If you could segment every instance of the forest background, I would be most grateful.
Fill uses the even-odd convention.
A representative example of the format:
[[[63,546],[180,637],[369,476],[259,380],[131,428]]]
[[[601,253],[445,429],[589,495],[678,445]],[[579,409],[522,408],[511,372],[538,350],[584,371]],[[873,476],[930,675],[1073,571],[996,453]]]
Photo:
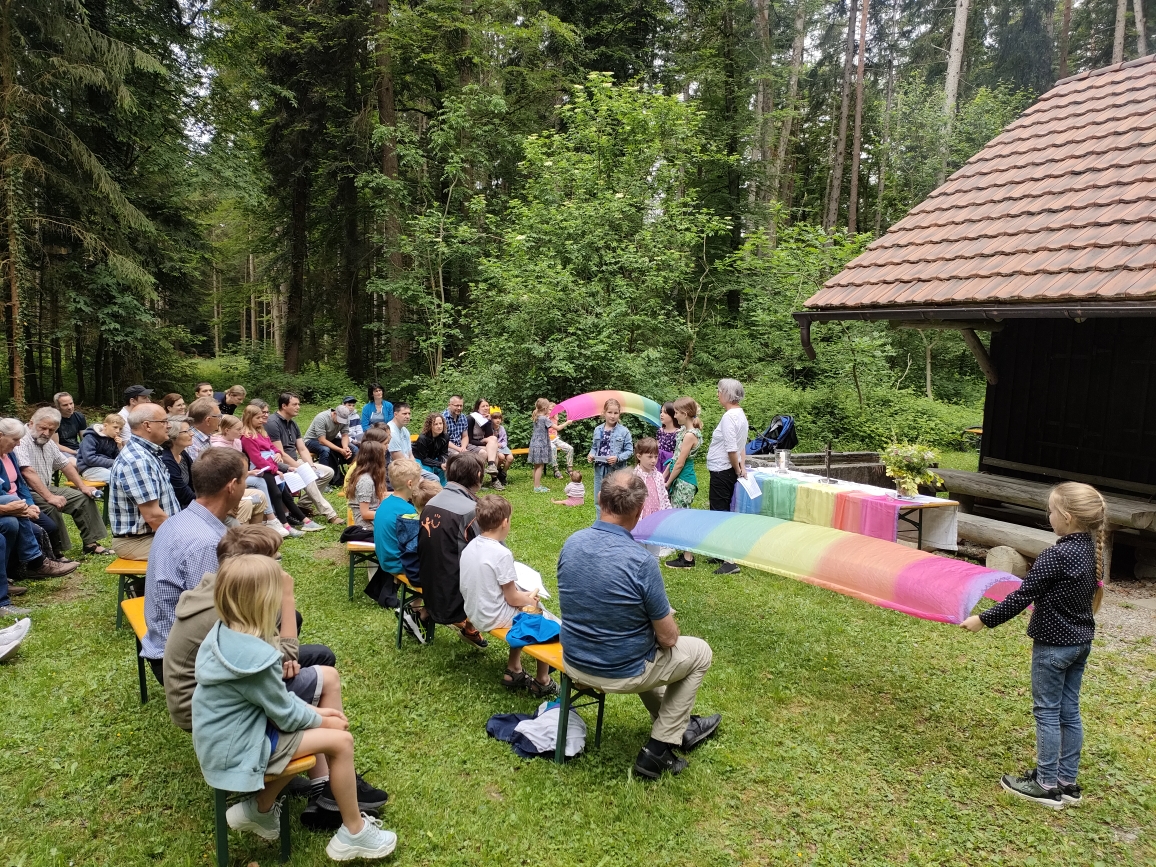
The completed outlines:
[[[149,0],[0,0],[0,242],[5,310],[2,394],[11,413],[70,389],[81,404],[114,406],[129,382],[185,392],[208,370],[218,388],[239,380],[260,394],[291,387],[312,403],[383,382],[388,397],[434,408],[452,391],[501,402],[518,443],[534,400],[612,386],[661,399],[686,390],[711,402],[717,377],[740,377],[757,398],[747,410],[760,428],[776,412],[795,412],[806,446],[877,447],[897,436],[949,447],[981,414],[983,378],[958,334],[853,322],[816,325],[817,361],[805,359],[790,312],[1061,77],[1146,53],[1142,0],[955,0],[954,5],[893,0]]]

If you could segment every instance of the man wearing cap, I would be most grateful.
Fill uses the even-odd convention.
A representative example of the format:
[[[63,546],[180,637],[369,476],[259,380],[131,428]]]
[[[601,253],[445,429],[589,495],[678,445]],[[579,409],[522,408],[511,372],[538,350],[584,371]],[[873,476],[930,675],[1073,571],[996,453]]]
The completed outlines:
[[[359,448],[364,432],[360,415],[357,408],[357,398],[354,396],[346,396],[342,402],[351,412],[348,422],[348,428],[351,445]]]
[[[125,419],[126,427],[128,426],[129,416],[130,412],[136,407],[142,404],[151,403],[151,395],[154,390],[146,388],[142,385],[131,385],[124,390],[123,394],[125,405],[119,410],[119,414]]]
[[[349,439],[348,423],[352,412],[347,405],[343,404],[335,408],[318,413],[310,424],[305,435],[307,449],[316,456],[320,462],[330,467],[334,472],[334,484],[340,485],[344,480],[343,466],[355,458],[357,451],[356,447],[351,445]]]

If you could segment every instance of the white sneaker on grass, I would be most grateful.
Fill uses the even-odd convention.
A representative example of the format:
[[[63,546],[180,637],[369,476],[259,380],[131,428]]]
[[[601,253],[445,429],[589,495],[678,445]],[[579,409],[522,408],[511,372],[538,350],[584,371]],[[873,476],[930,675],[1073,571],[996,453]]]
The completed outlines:
[[[256,798],[249,798],[232,806],[227,810],[226,815],[228,826],[235,830],[248,831],[268,841],[274,841],[280,838],[280,817],[281,805],[276,801],[268,813],[262,813],[258,810]]]
[[[18,649],[22,642],[22,639],[17,639],[6,643],[4,640],[0,639],[0,662],[7,660]]]
[[[319,531],[324,529],[323,525],[318,524],[311,519],[307,518],[301,525],[300,529],[306,532]]]
[[[288,537],[289,535],[288,529],[280,523],[274,520],[275,521],[267,521],[265,525],[279,533],[282,538]]]
[[[0,630],[0,644],[6,644],[14,641],[19,642],[27,635],[31,628],[32,623],[30,619],[26,617],[9,626]]]
[[[287,536],[296,538],[304,536],[304,532],[302,530],[295,528],[287,522],[284,527]]]
[[[339,829],[327,845],[326,852],[331,859],[337,861],[345,861],[361,858],[373,859],[386,857],[395,849],[397,841],[396,833],[381,828],[381,820],[362,812],[361,817],[364,823],[362,830],[356,835],[350,833],[344,824]]]

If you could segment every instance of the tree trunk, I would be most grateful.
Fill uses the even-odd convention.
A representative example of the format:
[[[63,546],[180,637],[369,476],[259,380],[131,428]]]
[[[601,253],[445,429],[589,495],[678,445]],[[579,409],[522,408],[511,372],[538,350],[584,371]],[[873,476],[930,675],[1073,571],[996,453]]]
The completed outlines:
[[[381,158],[381,172],[388,180],[396,182],[398,178],[398,158],[394,131],[397,125],[391,55],[388,36],[390,0],[374,0],[378,113],[380,125],[390,131],[383,139]],[[401,229],[399,217],[392,202],[387,202],[382,234],[387,258],[387,277],[394,278],[404,269],[404,261],[399,248]],[[393,293],[387,293],[385,301],[389,334],[391,364],[404,363],[408,354],[408,349],[399,332],[404,310],[401,299]]]
[[[886,176],[888,151],[890,144],[890,125],[894,79],[894,58],[888,58],[888,73],[883,122],[883,132],[880,153],[878,186],[876,200],[874,234],[878,237],[881,231],[884,198],[886,187]]]
[[[8,246],[7,271],[9,297],[8,301],[7,330],[9,346],[10,372],[13,400],[19,413],[23,412],[26,404],[24,363],[21,357],[19,344],[20,328],[20,303],[18,262],[20,258],[20,249],[15,210],[15,191],[14,172],[10,171],[7,180],[5,216],[7,225],[7,242]],[[11,86],[5,83],[5,89]]]
[[[782,127],[779,133],[772,179],[781,199],[787,199],[783,171],[790,142],[797,97],[798,83],[802,62],[806,31],[807,9],[807,0],[797,0],[794,24],[794,40],[792,46],[791,62],[785,106],[785,114]]]
[[[1064,0],[1059,50],[1060,49],[1058,78],[1062,79],[1068,77],[1068,69],[1070,36],[1072,5],[1073,0]]]
[[[93,402],[99,404],[104,401],[107,388],[105,373],[105,339],[103,332],[99,332],[94,353],[94,389]]]
[[[966,38],[967,22],[970,0],[956,0],[955,14],[945,82],[944,125],[944,132],[941,138],[941,157],[937,183],[941,184],[945,181],[949,139],[957,103],[959,84]]]
[[[290,237],[290,276],[286,301],[284,371],[295,374],[300,371],[302,348],[304,333],[303,312],[307,247],[307,216],[309,185],[308,175],[302,169],[293,180]]]
[[[848,233],[855,234],[857,230],[857,216],[859,193],[859,176],[862,142],[862,128],[863,112],[866,39],[869,5],[869,0],[862,0],[858,46],[858,60],[856,76],[856,100],[853,132],[852,155],[848,207]]]
[[[757,67],[757,85],[754,104],[754,120],[756,145],[754,153],[757,166],[753,194],[753,199],[761,205],[770,201],[772,188],[771,175],[772,162],[773,102],[771,75],[773,50],[769,17],[769,0],[754,0],[755,23],[760,49]]]
[[[741,195],[742,180],[738,164],[741,151],[739,135],[739,82],[740,78],[733,13],[729,8],[723,15],[723,94],[724,98],[723,113],[727,131],[726,138],[727,170],[727,181],[731,220],[730,249],[736,251],[741,248],[744,225],[744,210]],[[727,312],[733,317],[739,313],[741,296],[738,288],[730,288],[726,294]]]
[[[845,156],[854,50],[856,15],[857,8],[856,0],[850,0],[841,101],[838,130],[835,151],[833,159],[823,224],[824,230],[831,230],[837,221],[842,185],[843,167]]]
[[[1137,33],[1137,56],[1142,57],[1147,56],[1145,24],[1142,4],[1142,0],[1133,0],[1133,8],[1135,25]]]
[[[86,385],[85,370],[84,335],[81,324],[78,320],[74,325],[73,361],[77,384],[76,404],[80,405],[85,403],[88,395]]]
[[[357,208],[358,198],[355,175],[348,174],[340,179],[338,186],[338,198],[343,214],[343,245],[339,278],[341,285],[338,293],[340,317],[344,328],[346,372],[353,381],[360,381],[365,377],[363,340],[364,326],[362,319],[360,270],[358,266],[358,254],[360,243]]]
[[[1124,58],[1124,41],[1126,24],[1127,4],[1127,0],[1117,0],[1117,7],[1113,48],[1112,64],[1117,64],[1122,62]]]

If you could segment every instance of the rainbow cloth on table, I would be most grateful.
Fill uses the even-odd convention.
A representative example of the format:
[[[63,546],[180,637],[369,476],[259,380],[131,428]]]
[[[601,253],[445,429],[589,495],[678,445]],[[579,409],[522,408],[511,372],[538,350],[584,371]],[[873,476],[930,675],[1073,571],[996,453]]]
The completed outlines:
[[[1022,583],[1010,574],[916,550],[891,542],[831,528],[764,516],[689,509],[659,511],[643,519],[632,533],[636,541],[716,557],[795,579],[923,619],[960,624],[983,596],[1000,601]]]
[[[658,402],[630,392],[611,390],[606,390],[587,393],[572,397],[556,405],[554,414],[565,412],[568,420],[574,421],[591,418],[601,415],[605,401],[611,398],[618,400],[624,412],[642,417],[657,427],[661,424],[659,416],[662,407]]]

